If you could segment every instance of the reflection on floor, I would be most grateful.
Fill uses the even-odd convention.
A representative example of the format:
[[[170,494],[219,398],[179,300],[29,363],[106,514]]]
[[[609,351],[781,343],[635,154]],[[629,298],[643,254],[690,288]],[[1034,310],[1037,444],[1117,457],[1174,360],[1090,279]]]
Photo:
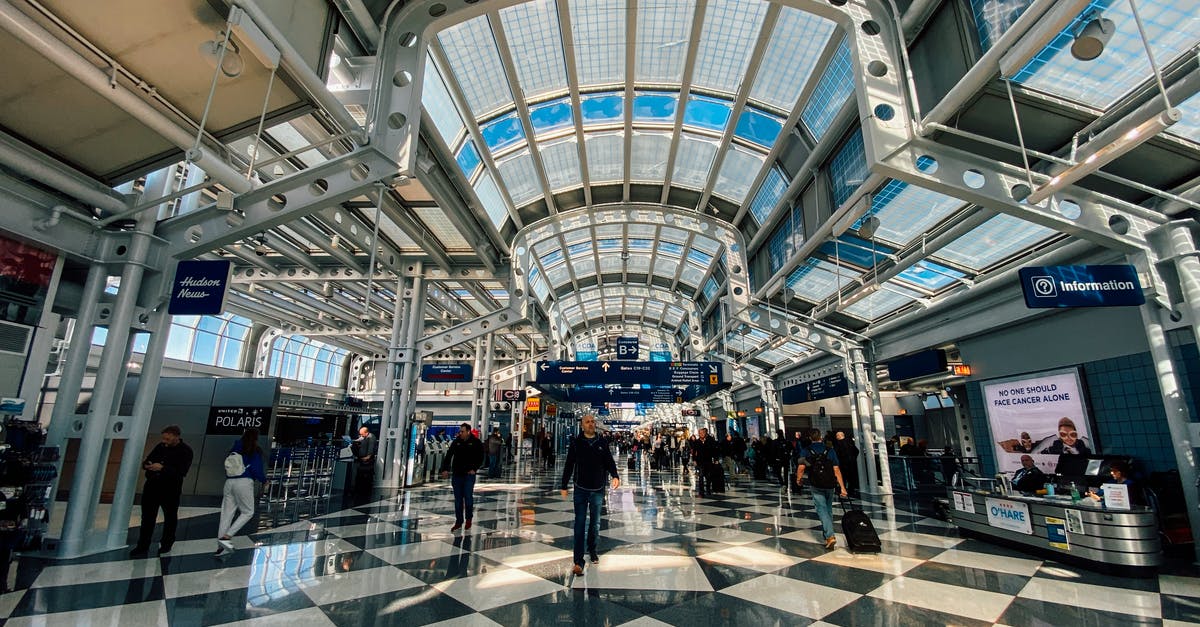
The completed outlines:
[[[824,551],[810,497],[789,495],[768,482],[734,478],[725,494],[698,500],[681,472],[623,472],[624,486],[609,496],[600,537],[601,561],[580,576],[571,576],[572,504],[558,495],[555,472],[533,470],[515,475],[511,468],[503,479],[478,483],[473,529],[452,534],[453,508],[448,481],[394,495],[377,495],[320,518],[262,530],[236,539],[237,552],[215,560],[215,513],[180,521],[180,538],[169,557],[129,560],[124,550],[63,564],[23,559],[15,570],[16,592],[0,596],[0,619],[11,625],[204,625],[237,622],[289,625],[547,625],[551,624],[638,625],[1120,625],[1200,623],[1200,580],[1181,572],[1139,581],[1108,577],[957,536],[947,523],[867,504],[885,545],[882,555]]]

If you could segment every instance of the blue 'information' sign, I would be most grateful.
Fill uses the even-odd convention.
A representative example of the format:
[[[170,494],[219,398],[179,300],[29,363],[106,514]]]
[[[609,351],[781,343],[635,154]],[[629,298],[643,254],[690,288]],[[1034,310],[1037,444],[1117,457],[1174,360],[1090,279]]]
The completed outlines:
[[[423,364],[421,370],[421,381],[433,383],[447,383],[470,382],[472,379],[473,370],[471,364],[461,364],[453,363],[451,364]]]
[[[225,299],[231,271],[231,264],[229,260],[185,260],[178,263],[171,291],[168,313],[172,315],[219,315],[223,312]]]
[[[639,357],[639,337],[618,337],[616,342],[617,350],[617,359],[622,360],[637,360]]]
[[[1130,265],[1078,265],[1070,266],[1028,267],[1018,270],[1027,308],[1052,308],[1138,306],[1146,302],[1135,268]]]

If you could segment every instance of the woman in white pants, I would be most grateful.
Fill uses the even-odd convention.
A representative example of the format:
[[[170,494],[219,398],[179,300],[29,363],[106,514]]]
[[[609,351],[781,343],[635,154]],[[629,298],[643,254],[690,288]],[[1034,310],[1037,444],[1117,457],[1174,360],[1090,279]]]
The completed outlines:
[[[246,429],[241,438],[231,449],[230,455],[240,454],[244,471],[231,477],[228,471],[230,465],[226,463],[227,477],[224,485],[216,556],[221,556],[233,551],[234,547],[231,538],[248,522],[252,519],[255,512],[255,481],[266,483],[263,450],[258,446],[259,432],[256,428]]]

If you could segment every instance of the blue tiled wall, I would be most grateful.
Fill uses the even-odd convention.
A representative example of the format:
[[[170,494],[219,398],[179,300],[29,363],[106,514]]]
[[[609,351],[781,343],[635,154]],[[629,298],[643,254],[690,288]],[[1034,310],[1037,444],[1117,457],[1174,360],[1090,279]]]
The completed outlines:
[[[1140,473],[1170,470],[1176,467],[1175,457],[1166,421],[1166,415],[1150,353],[1141,353],[1085,363],[1082,367],[1082,374],[1088,397],[1088,409],[1097,429],[1102,452],[1128,454],[1134,456]],[[1169,334],[1173,360],[1178,370],[1192,419],[1197,416],[1195,391],[1200,391],[1200,352],[1187,330]],[[976,453],[981,459],[982,470],[987,474],[994,473],[996,467],[980,382],[969,382],[966,386],[969,418],[977,441]]]

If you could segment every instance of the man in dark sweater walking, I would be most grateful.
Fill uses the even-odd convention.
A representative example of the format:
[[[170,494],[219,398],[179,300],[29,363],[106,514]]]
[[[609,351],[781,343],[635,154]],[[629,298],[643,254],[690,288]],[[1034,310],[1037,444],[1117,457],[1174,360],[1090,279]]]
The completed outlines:
[[[596,417],[586,413],[581,420],[582,433],[571,440],[566,459],[560,487],[563,498],[567,496],[569,482],[574,472],[575,480],[574,505],[574,575],[583,575],[585,528],[587,524],[586,540],[589,557],[593,564],[598,564],[597,545],[600,511],[604,496],[604,484],[606,475],[611,475],[611,489],[617,489],[620,484],[617,467],[609,449],[607,441],[596,432]]]
[[[482,465],[484,458],[484,448],[482,442],[473,434],[469,423],[461,423],[458,435],[450,446],[441,468],[442,477],[452,474],[451,480],[454,498],[455,512],[455,523],[451,530],[453,532],[457,531],[465,525],[466,529],[471,529],[473,514],[473,492],[477,471]]]
[[[159,509],[163,512],[164,523],[158,554],[169,553],[175,540],[182,484],[193,460],[193,450],[182,441],[180,427],[171,424],[162,430],[160,443],[154,447],[143,463],[143,468],[146,472],[146,480],[143,486],[141,505],[141,521],[139,539],[130,554],[133,558],[146,557],[155,527]]]

